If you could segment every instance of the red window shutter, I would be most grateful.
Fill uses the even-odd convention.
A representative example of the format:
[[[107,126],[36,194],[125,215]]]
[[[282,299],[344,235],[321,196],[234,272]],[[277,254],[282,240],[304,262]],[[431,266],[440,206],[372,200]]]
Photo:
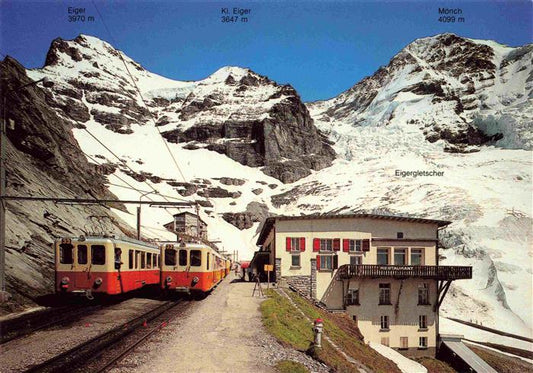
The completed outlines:
[[[305,239],[306,238],[302,237],[300,239],[300,251],[303,252],[305,251]]]
[[[291,251],[291,239],[292,238],[288,237],[286,239],[286,251]]]
[[[364,239],[362,243],[362,251],[370,251],[370,240],[368,239]]]
[[[343,252],[349,252],[349,240],[347,239],[343,239]]]
[[[320,270],[320,255],[317,255],[316,260],[316,264],[317,270]]]
[[[316,252],[320,251],[320,239],[316,238],[314,238],[313,243],[313,251]]]
[[[333,240],[333,250],[336,251],[340,251],[340,239],[338,238],[334,239]]]

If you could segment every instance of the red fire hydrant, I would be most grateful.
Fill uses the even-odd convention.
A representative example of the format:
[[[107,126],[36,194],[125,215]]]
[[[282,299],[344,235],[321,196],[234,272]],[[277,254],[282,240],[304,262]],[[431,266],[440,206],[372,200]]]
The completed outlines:
[[[323,320],[319,318],[314,321],[314,325],[313,329],[314,333],[314,346],[320,348],[321,348],[321,341],[323,329]]]

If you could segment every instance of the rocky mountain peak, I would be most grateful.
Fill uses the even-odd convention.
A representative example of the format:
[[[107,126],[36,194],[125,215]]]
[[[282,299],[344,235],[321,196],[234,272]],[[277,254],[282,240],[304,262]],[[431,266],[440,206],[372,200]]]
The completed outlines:
[[[52,105],[61,110],[65,118],[72,121],[74,127],[82,127],[89,121],[97,122],[109,130],[126,135],[134,135],[134,127],[138,125],[155,125],[160,127],[167,141],[178,143],[187,142],[190,148],[201,147],[224,154],[244,165],[263,168],[264,172],[285,182],[292,182],[310,174],[310,169],[317,170],[330,165],[335,155],[328,142],[316,129],[306,107],[295,90],[289,85],[281,85],[247,68],[232,66],[222,67],[205,79],[194,82],[174,81],[147,71],[140,65],[109,44],[94,37],[81,35],[73,40],[54,39],[48,53],[46,65],[43,69],[28,71],[35,80],[46,76],[54,81]]]
[[[371,76],[364,79],[345,92],[330,100],[307,104],[319,128],[329,133],[342,127],[345,133],[352,126],[417,126],[429,142],[444,140],[445,148],[451,151],[477,150],[471,147],[486,144],[501,144],[505,146],[529,148],[533,147],[533,138],[527,134],[533,113],[530,107],[533,82],[531,61],[533,54],[529,46],[511,48],[492,41],[468,39],[449,33],[414,40],[390,60],[388,65],[380,68]],[[506,118],[510,114],[512,118],[512,126]]]

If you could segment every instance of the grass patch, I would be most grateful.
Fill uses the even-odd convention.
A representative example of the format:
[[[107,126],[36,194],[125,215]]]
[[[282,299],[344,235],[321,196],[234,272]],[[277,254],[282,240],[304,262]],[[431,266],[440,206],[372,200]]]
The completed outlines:
[[[378,373],[399,373],[400,371],[396,364],[390,360],[386,358],[364,343],[363,337],[356,325],[346,314],[338,313],[330,313],[316,307],[303,298],[293,292],[288,292],[289,295],[305,314],[312,319],[321,318],[324,320],[324,330],[334,343],[348,355],[354,359],[359,361],[375,372]]]
[[[268,291],[269,298],[260,305],[264,324],[267,330],[283,344],[307,353],[332,368],[337,372],[354,372],[357,368],[352,364],[330,344],[323,339],[322,348],[316,349],[311,346],[314,338],[311,324],[296,309],[286,298],[273,291]],[[363,338],[355,324],[350,318],[343,314],[331,314],[316,307],[294,293],[288,292],[292,299],[309,318],[313,319],[320,318],[324,319],[324,329],[328,336],[344,353],[365,365],[377,373],[387,373],[400,372],[395,364],[378,353],[364,343]]]
[[[428,357],[421,357],[413,359],[425,367],[426,367],[429,373],[456,373],[456,370],[449,365],[445,362],[434,358]]]
[[[500,373],[533,372],[533,365],[526,362],[517,358],[512,357],[479,347],[471,345],[467,346],[472,350],[482,359],[493,368]]]
[[[262,313],[263,323],[268,331],[279,341],[283,344],[304,352],[309,348],[314,337],[308,321],[299,313],[295,309],[288,300],[284,298],[275,292],[270,291],[267,293],[270,298],[261,303],[260,309]]]
[[[275,367],[278,372],[283,373],[309,373],[309,371],[304,365],[297,362],[292,361],[288,360],[282,360],[277,363]]]

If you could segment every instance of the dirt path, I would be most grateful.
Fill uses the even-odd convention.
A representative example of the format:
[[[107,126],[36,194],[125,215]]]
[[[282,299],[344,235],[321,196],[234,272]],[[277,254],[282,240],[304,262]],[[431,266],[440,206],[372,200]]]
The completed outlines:
[[[133,355],[125,359],[121,364],[124,367],[113,371],[131,371],[151,373],[158,372],[276,372],[272,366],[278,361],[286,359],[295,360],[305,364],[313,371],[328,371],[323,366],[300,352],[285,348],[263,330],[259,305],[264,299],[251,296],[254,287],[254,283],[232,282],[233,274],[220,284],[207,299],[195,303],[180,320],[169,325],[153,340],[144,345]]]

